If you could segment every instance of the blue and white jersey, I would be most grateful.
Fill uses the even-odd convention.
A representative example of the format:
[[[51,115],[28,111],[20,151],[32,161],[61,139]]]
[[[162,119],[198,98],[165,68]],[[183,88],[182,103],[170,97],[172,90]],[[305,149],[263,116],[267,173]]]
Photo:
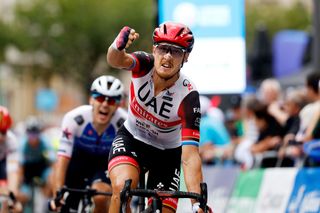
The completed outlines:
[[[93,118],[92,114],[93,110],[91,105],[84,105],[74,109],[66,114],[63,119],[62,124],[62,134],[58,151],[58,156],[64,156],[68,158],[85,159],[97,159],[101,158],[106,159],[108,158],[110,148],[117,131],[123,123],[127,117],[126,111],[120,108],[117,109],[109,124],[103,133],[99,135],[93,126]]]

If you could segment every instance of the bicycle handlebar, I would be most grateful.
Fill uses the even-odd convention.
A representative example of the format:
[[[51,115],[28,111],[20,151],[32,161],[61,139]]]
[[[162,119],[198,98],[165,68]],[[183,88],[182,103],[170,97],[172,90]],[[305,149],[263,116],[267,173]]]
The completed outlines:
[[[90,188],[82,189],[69,188],[65,186],[63,187],[57,192],[63,195],[66,191],[67,192],[83,195],[88,195],[90,197],[96,196],[97,195],[101,195],[110,196],[113,194],[110,192],[102,192],[98,191],[95,189]]]
[[[53,199],[48,201],[48,209],[51,211],[53,211],[51,204],[51,201],[53,201],[55,206],[58,207],[62,206],[61,200],[64,198],[65,193],[69,193],[78,194],[84,197],[84,198],[88,198],[86,200],[91,198],[94,196],[99,195],[110,196],[113,194],[110,192],[102,192],[98,191],[95,189],[89,188],[81,189],[69,188],[65,186],[56,192],[56,197]],[[91,203],[85,203],[87,205]]]
[[[125,184],[123,190],[121,191],[120,198],[122,203],[123,203],[127,201],[129,197],[136,196],[148,197],[148,198],[152,197],[159,198],[188,198],[197,200],[200,204],[200,208],[204,210],[204,212],[207,212],[207,184],[205,183],[200,183],[200,185],[201,193],[190,192],[180,191],[163,191],[159,190],[143,189],[132,189],[130,188],[132,180],[128,178],[125,182]],[[121,210],[123,207],[120,206]]]

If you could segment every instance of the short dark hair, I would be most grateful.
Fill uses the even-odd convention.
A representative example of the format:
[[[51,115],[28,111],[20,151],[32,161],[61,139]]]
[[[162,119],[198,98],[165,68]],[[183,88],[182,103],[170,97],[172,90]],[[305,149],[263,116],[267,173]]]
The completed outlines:
[[[320,75],[320,71],[315,71],[311,73],[307,76],[306,83],[307,87],[311,88],[316,94],[319,94],[319,87]]]

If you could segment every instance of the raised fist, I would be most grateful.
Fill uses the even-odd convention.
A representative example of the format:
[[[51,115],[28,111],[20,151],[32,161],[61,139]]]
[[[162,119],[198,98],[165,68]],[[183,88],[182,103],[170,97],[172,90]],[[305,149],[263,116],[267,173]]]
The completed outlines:
[[[135,30],[127,26],[126,26],[124,27],[123,27],[116,38],[114,42],[114,47],[120,51],[121,51],[124,49],[129,47],[135,39],[139,38],[139,34],[135,32]]]

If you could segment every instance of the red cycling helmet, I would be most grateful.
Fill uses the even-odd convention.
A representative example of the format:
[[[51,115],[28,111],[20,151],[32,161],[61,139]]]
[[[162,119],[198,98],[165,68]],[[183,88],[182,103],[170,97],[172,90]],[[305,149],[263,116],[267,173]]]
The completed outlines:
[[[2,133],[6,133],[9,128],[11,127],[12,123],[12,119],[7,108],[2,106],[0,106],[0,132]]]
[[[193,47],[194,41],[194,37],[191,31],[186,25],[178,23],[172,22],[165,22],[155,29],[153,35],[153,42],[156,44],[162,42],[166,42],[175,44],[184,48],[187,52],[191,52]]]

